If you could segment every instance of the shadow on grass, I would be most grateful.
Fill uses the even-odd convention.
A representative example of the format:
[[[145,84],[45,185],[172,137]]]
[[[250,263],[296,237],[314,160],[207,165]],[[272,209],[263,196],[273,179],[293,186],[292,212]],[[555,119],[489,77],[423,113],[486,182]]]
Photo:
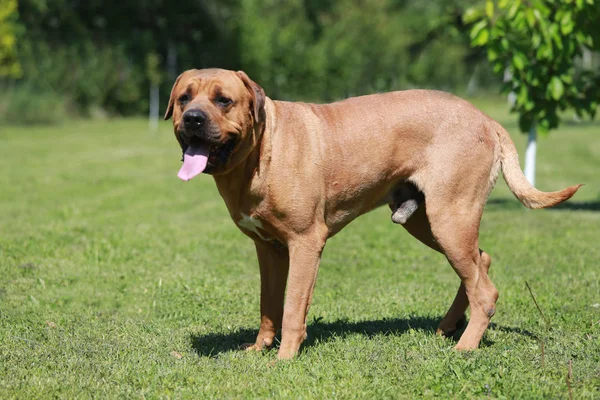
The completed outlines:
[[[308,327],[308,337],[302,347],[307,347],[336,338],[341,338],[353,334],[359,334],[369,337],[380,335],[388,335],[399,336],[412,329],[434,334],[441,318],[421,317],[414,317],[403,319],[388,319],[361,321],[355,322],[344,320],[339,320],[332,322],[313,321]],[[193,348],[199,356],[214,357],[225,352],[239,349],[242,343],[254,343],[258,328],[254,329],[245,328],[229,333],[212,333],[204,335],[190,334],[190,340]],[[536,335],[526,330],[519,328],[500,326],[491,322],[490,329],[499,330],[503,332],[522,335],[537,340]],[[464,330],[464,326],[448,339],[457,342]],[[482,347],[492,346],[493,342],[483,337]]]
[[[515,327],[510,327],[498,325],[495,323],[491,322],[488,328],[488,329],[497,330],[505,333],[522,335],[537,341],[539,340],[539,337],[535,334],[527,330],[521,328]]]
[[[600,211],[600,200],[597,201],[581,202],[570,200],[553,207],[547,210],[562,211],[566,210],[571,211]],[[487,204],[486,208],[490,210],[496,209],[511,210],[525,208],[517,199],[499,198],[496,199],[490,199]]]

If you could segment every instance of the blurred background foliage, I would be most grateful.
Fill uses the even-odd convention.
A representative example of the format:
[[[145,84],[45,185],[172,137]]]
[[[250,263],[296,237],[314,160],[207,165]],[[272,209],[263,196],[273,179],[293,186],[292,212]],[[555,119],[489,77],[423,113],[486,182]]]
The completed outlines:
[[[330,101],[353,95],[413,87],[434,88],[460,93],[496,92],[502,83],[489,66],[484,48],[471,46],[469,35],[470,28],[461,18],[467,9],[482,2],[474,0],[409,1],[404,0],[180,0],[176,2],[163,0],[17,0],[0,0],[0,121],[12,123],[54,122],[74,114],[82,116],[109,115],[133,115],[147,112],[149,105],[148,96],[150,84],[160,85],[161,105],[165,104],[171,85],[179,72],[191,68],[217,67],[244,70],[274,98],[311,101]]]

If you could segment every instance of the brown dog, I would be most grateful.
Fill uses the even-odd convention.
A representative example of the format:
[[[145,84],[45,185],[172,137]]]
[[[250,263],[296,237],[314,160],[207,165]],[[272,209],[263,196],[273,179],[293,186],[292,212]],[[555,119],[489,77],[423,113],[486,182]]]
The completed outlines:
[[[514,144],[503,127],[469,103],[452,95],[439,91],[412,90],[364,96],[324,105],[274,101],[265,96],[264,90],[242,72],[208,69],[187,71],[178,77],[172,90],[165,118],[174,117],[174,133],[183,150],[184,163],[178,176],[187,181],[202,172],[212,174],[232,218],[239,228],[255,242],[261,274],[261,323],[256,342],[248,347],[259,350],[272,345],[277,331],[282,328],[282,339],[277,358],[289,358],[296,354],[306,335],[306,318],[313,292],[322,251],[327,240],[358,216],[384,204],[390,204],[397,222],[421,242],[445,255],[462,281],[451,307],[439,325],[438,334],[452,334],[470,304],[471,318],[455,349],[476,349],[494,313],[498,292],[488,276],[491,258],[478,247],[478,231],[484,205],[501,169],[509,188],[524,205],[530,208],[550,207],[568,199],[578,190],[579,184],[557,192],[544,193],[532,187],[522,174]]]

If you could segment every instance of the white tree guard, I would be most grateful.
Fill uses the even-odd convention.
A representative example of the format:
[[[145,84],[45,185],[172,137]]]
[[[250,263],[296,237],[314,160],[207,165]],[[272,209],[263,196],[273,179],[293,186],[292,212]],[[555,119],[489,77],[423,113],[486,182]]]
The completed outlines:
[[[528,143],[525,155],[525,167],[524,172],[527,179],[534,187],[535,185],[536,156],[537,146],[537,133],[536,126],[537,125],[533,124],[530,129],[528,137]]]

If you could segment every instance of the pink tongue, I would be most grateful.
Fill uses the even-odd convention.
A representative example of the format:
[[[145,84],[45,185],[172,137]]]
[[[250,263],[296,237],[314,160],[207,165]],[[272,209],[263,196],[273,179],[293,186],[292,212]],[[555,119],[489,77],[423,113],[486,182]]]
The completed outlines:
[[[178,177],[186,182],[199,174],[203,172],[206,167],[210,150],[210,145],[202,145],[200,146],[189,146],[184,155],[183,165],[178,173]]]

